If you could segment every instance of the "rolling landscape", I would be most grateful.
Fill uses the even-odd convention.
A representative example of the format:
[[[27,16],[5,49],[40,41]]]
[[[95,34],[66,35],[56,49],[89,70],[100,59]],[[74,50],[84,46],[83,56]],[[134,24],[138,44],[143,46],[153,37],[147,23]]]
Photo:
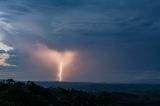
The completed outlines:
[[[52,106],[56,105],[57,106],[88,106],[92,105],[97,106],[159,106],[160,104],[160,84],[113,84],[91,83],[87,83],[59,82],[34,82],[28,81],[22,82],[12,80],[14,79],[9,79],[7,80],[1,80],[0,85],[0,101],[2,106]]]

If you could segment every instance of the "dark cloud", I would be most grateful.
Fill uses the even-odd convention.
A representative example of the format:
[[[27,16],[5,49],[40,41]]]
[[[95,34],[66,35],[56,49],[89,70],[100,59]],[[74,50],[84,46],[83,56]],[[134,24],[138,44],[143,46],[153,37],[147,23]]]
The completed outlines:
[[[5,50],[0,50],[0,54],[6,53]]]
[[[141,0],[137,1],[123,0],[119,1],[115,0],[66,0],[26,0],[16,1],[11,2],[7,1],[1,1],[2,5],[0,11],[4,11],[8,14],[4,16],[13,27],[15,32],[7,35],[6,40],[14,46],[20,56],[18,60],[20,65],[18,70],[22,70],[29,65],[25,64],[29,61],[27,55],[26,51],[30,48],[34,47],[38,43],[46,44],[49,48],[61,50],[70,49],[79,51],[81,56],[77,57],[78,58],[77,63],[80,63],[78,71],[79,72],[81,68],[81,72],[77,75],[76,74],[67,80],[84,81],[100,81],[107,82],[130,81],[156,78],[160,79],[159,75],[160,65],[159,67],[160,61],[160,49],[159,51],[160,45],[160,35],[160,17],[159,13],[160,7],[159,8],[160,3],[159,0]],[[34,79],[38,79],[43,75],[43,72],[37,71],[33,70],[40,70],[30,64],[34,69],[30,68],[31,71],[26,70],[21,72],[19,79],[23,76],[27,79],[27,75],[29,76],[32,71],[35,75],[38,73],[40,74]],[[85,61],[85,64],[81,63],[81,61]],[[43,77],[47,80],[51,79]],[[34,78],[28,77],[33,80]],[[45,75],[48,77],[50,75]]]

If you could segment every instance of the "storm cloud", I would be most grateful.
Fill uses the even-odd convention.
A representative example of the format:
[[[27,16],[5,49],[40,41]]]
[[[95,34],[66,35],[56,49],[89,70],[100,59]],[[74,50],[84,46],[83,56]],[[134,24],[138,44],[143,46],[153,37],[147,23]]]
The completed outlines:
[[[14,79],[23,80],[56,80],[56,72],[49,69],[45,69],[42,65],[34,63],[31,58],[32,52],[36,51],[37,44],[42,44],[48,47],[48,48],[60,51],[71,50],[77,51],[79,55],[78,55],[74,66],[71,70],[72,74],[67,76],[65,80],[68,81],[80,81],[103,82],[133,82],[139,80],[157,79],[157,82],[160,78],[160,34],[160,17],[159,13],[160,7],[160,1],[158,0],[150,1],[152,0],[140,0],[136,1],[124,0],[117,1],[117,0],[49,0],[23,0],[19,1],[15,0],[11,1],[7,0],[0,0],[0,32],[5,36],[2,42],[6,45],[13,48],[16,55],[16,59],[10,61],[18,67],[6,68],[15,71],[17,74]]]

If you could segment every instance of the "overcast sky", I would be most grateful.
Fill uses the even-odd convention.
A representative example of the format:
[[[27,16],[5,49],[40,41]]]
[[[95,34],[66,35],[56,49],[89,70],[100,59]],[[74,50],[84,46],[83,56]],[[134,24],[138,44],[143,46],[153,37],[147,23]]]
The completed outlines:
[[[74,57],[74,61],[64,74],[64,81],[73,81],[96,82],[110,82],[108,83],[117,82],[133,82],[153,80],[158,82],[160,79],[160,16],[159,12],[160,10],[160,0],[0,0],[0,79],[9,78],[13,78],[19,80],[57,80],[57,69],[55,65],[46,65],[35,57],[36,54],[52,50],[63,52],[67,50],[76,52],[78,54]],[[44,53],[43,57],[50,58],[50,57]]]

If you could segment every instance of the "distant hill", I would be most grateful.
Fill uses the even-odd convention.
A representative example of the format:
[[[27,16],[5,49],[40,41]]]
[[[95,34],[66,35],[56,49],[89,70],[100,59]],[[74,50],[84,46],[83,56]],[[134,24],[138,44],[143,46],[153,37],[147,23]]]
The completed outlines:
[[[159,92],[160,94],[160,84],[113,84],[97,83],[90,83],[76,82],[78,83],[74,82],[35,82],[35,83],[44,87],[54,87],[52,88],[56,87],[60,87],[68,89],[73,89],[71,88],[76,89],[83,90],[93,92],[107,91],[110,92],[127,92],[125,93],[131,92],[135,92],[133,93],[139,92],[137,93],[141,92],[142,93],[148,91]]]

